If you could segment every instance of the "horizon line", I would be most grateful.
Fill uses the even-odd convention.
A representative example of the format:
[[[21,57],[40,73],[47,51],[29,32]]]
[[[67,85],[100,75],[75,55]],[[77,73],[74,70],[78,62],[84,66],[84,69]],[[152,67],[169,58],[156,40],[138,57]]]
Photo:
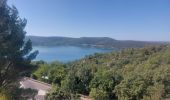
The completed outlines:
[[[116,39],[111,37],[107,37],[103,36],[104,37],[100,36],[94,36],[96,37],[90,36],[92,37],[88,36],[77,37],[65,36],[52,36],[54,35],[49,36],[37,35],[26,35],[26,37],[32,36],[33,37],[37,37],[48,38],[57,37],[70,38],[78,38],[76,39],[81,38],[109,38],[115,40],[116,40],[120,41],[118,40],[123,41],[133,41],[146,42],[170,42],[170,41],[159,41],[145,40],[130,40]]]

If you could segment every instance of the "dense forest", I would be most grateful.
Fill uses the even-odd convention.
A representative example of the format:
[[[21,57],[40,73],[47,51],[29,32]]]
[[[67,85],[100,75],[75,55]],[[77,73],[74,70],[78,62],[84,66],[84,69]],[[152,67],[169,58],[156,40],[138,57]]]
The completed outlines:
[[[31,76],[32,78],[40,80],[48,83],[53,84],[53,89],[49,93],[46,98],[49,100],[73,99],[77,99],[81,96],[79,94],[86,95],[95,100],[161,100],[169,97],[170,91],[170,47],[165,45],[166,46],[152,46],[141,48],[131,48],[123,50],[118,52],[114,52],[103,54],[95,54],[76,61],[70,63],[64,64],[58,62],[54,62],[49,64],[42,61],[34,62],[32,63],[37,66],[39,67],[34,70]]]
[[[69,46],[86,46],[91,47],[106,48],[121,49],[123,48],[142,47],[150,45],[156,45],[165,44],[169,44],[169,42],[157,42],[141,41],[135,41],[125,40],[127,41],[123,40],[116,40],[111,38],[105,37],[84,37],[78,38],[62,37],[49,37],[33,36],[28,36],[27,35],[26,40],[30,39],[31,40],[33,45],[36,46],[66,46],[64,45]]]

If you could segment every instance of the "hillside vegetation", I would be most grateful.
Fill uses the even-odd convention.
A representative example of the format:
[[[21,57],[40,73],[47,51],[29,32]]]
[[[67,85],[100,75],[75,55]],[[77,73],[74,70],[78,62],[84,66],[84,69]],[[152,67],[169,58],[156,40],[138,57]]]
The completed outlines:
[[[154,42],[138,41],[130,41],[116,40],[111,38],[105,37],[85,37],[77,38],[61,37],[48,37],[32,36],[28,36],[26,40],[31,39],[32,42],[34,46],[66,46],[64,45],[69,46],[88,46],[93,47],[106,48],[110,48],[119,49],[126,48],[139,47],[143,47],[149,45],[153,45],[168,44],[168,42]]]
[[[56,62],[49,64],[43,62],[39,62],[33,63],[39,66],[38,69],[33,72],[32,77],[39,80],[47,82],[53,84],[53,88],[47,96],[47,100],[68,99],[72,99],[79,98],[79,94],[87,95],[91,98],[95,100],[161,100],[168,97],[170,93],[170,46],[149,46],[151,47],[137,48],[139,49],[131,48],[119,52],[115,52],[103,54],[95,54],[74,62],[66,64]],[[43,78],[43,76],[47,76],[49,78]]]

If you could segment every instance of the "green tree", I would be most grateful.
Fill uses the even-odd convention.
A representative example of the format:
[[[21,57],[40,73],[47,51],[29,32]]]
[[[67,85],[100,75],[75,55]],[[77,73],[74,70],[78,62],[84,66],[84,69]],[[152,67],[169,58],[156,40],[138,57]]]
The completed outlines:
[[[45,81],[46,79],[44,78],[48,76],[48,65],[46,64],[42,64],[40,65],[39,65],[37,70],[34,72],[32,76],[36,79],[40,80],[41,81]]]
[[[32,52],[32,45],[30,40],[26,41],[25,42],[25,37],[26,33],[24,29],[26,25],[27,21],[25,19],[21,19],[18,14],[16,7],[11,7],[7,5],[7,1],[5,0],[0,0],[0,87],[3,88],[8,89],[12,88],[12,87],[18,78],[20,76],[31,68],[32,67],[28,67],[28,66],[33,58],[34,59],[38,53],[38,51]]]
[[[116,85],[120,82],[121,78],[121,76],[117,75],[114,73],[112,72],[114,71],[108,70],[102,69],[102,70],[97,72],[94,77],[91,81],[90,86],[91,90],[90,93],[91,97],[97,100],[99,100],[95,98],[99,96],[101,96],[98,98],[102,97],[100,98],[104,97],[104,98],[106,97],[110,99],[116,98],[115,97],[114,89]],[[105,99],[100,99],[103,100]]]
[[[71,100],[71,93],[62,89],[60,86],[56,85],[54,86],[53,86],[52,90],[47,94],[46,99],[49,100]]]
[[[50,84],[51,83],[58,83],[56,84],[61,85],[61,81],[64,80],[65,76],[66,78],[67,73],[66,68],[61,65],[57,66],[55,66],[49,70],[48,75]]]
[[[90,98],[91,97],[95,100],[111,100],[109,99],[109,95],[106,91],[100,90],[102,89],[91,88],[90,94]]]

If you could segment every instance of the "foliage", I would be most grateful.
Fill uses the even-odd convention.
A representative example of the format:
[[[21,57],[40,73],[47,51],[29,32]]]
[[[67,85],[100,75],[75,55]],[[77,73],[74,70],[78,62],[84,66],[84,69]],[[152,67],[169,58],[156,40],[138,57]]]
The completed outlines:
[[[38,52],[37,51],[35,52],[30,53],[30,52],[32,49],[31,41],[30,40],[26,42],[24,40],[26,32],[25,33],[24,29],[26,25],[26,21],[24,18],[23,20],[18,16],[18,12],[16,8],[13,6],[14,7],[10,7],[6,4],[6,0],[4,0],[0,7],[0,19],[1,17],[0,24],[0,86],[4,88],[9,87],[10,84],[14,81],[16,81],[17,77],[27,71],[31,67],[27,67],[31,60],[35,58]]]
[[[32,76],[34,76],[34,78],[39,80],[43,80],[43,77],[46,76],[47,76],[48,71],[47,73],[48,69],[47,65],[39,65],[39,68],[34,72]]]
[[[11,93],[10,93],[13,100],[25,100],[30,99],[30,98],[34,100],[36,95],[37,95],[38,91],[33,89],[27,88],[29,89],[17,88],[16,89],[11,91]]]
[[[97,100],[113,100],[111,99],[120,100],[160,100],[167,97],[170,93],[170,46],[152,46],[141,48],[131,48],[117,52],[113,52],[104,54],[96,54],[88,56],[80,60],[75,61],[67,64],[63,64],[63,66],[50,68],[56,65],[48,64],[47,65],[51,72],[57,72],[52,76],[55,76],[48,79],[58,88],[55,88],[49,93],[47,97],[54,97],[56,96],[61,98],[59,99],[66,98],[70,98],[74,95],[78,94],[89,95],[92,99]],[[59,76],[65,77],[58,82],[52,80]],[[62,69],[65,69],[64,74]]]
[[[97,72],[96,73],[94,77],[91,81],[90,86],[91,90],[90,95],[93,97],[99,97],[100,99],[99,95],[100,95],[101,97],[100,93],[104,93],[107,94],[107,98],[115,98],[114,91],[113,91],[115,86],[120,82],[121,78],[120,76],[115,74],[114,72],[109,70],[103,70],[105,69],[101,70]],[[96,94],[95,96],[95,92],[97,92]],[[99,91],[99,94],[98,93]]]
[[[19,100],[14,98],[13,97],[13,93],[17,92],[15,91],[14,90],[19,88],[18,81],[19,78],[23,76],[28,76],[33,68],[34,67],[30,64],[33,59],[35,58],[38,53],[38,51],[32,52],[32,44],[30,40],[26,41],[25,42],[25,37],[26,33],[24,29],[26,25],[27,22],[26,19],[21,19],[18,14],[17,8],[13,6],[11,7],[7,5],[7,0],[0,0],[0,89],[1,99],[10,99],[7,97],[11,97],[14,100]],[[5,92],[5,93],[2,92],[6,91]]]
[[[1,88],[0,91],[0,100],[10,100],[11,98],[11,97],[7,91]]]
[[[28,89],[18,88],[18,85],[20,84],[16,83],[19,84],[12,87],[12,89],[8,90],[10,89],[6,89],[2,88],[0,90],[0,100],[26,100],[32,98],[34,99],[36,94],[38,93],[38,91],[33,89]]]
[[[100,89],[95,88],[91,88],[90,94],[90,98],[91,97],[95,100],[108,100],[109,98],[109,94],[107,92]]]
[[[67,69],[65,65],[59,62],[55,62],[50,64],[43,63],[39,63],[39,62],[35,65],[39,67],[33,72],[31,76],[33,77],[31,78],[37,79],[41,81],[47,82],[48,83],[52,83],[50,84],[55,83],[61,85],[61,81],[65,79],[63,78],[65,78],[67,73]]]
[[[54,67],[52,68],[50,68],[48,74],[50,84],[51,83],[56,83],[60,85],[61,85],[61,81],[64,80],[65,76],[66,78],[67,71],[64,65],[60,64],[57,64],[53,65],[55,64],[50,65]]]
[[[70,100],[71,98],[71,93],[66,91],[62,90],[62,88],[60,88],[57,84],[55,87],[54,85],[50,93],[48,94],[47,95],[46,99],[49,100],[59,100],[63,99],[66,100]]]

